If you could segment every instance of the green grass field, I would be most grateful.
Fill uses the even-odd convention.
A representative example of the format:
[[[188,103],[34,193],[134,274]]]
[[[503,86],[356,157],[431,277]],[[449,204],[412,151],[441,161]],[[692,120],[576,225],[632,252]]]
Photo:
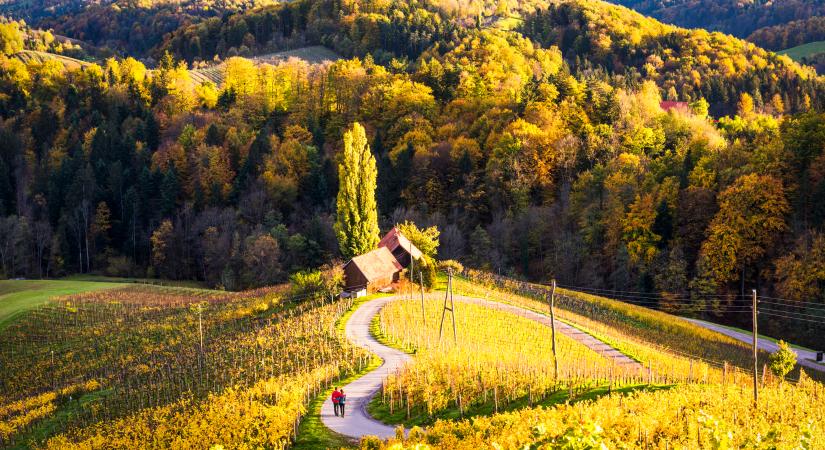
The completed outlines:
[[[211,290],[202,282],[195,280],[173,280],[150,278],[139,278],[133,277],[127,278],[103,276],[104,275],[94,275],[85,274],[81,275],[73,275],[62,278],[63,281],[81,281],[96,282],[119,283],[146,284],[155,286],[170,287],[204,290]]]
[[[83,292],[108,289],[124,286],[124,283],[110,282],[102,282],[71,280],[0,280],[0,330],[13,321],[16,316],[45,302],[54,297],[75,294]]]
[[[782,55],[786,55],[795,61],[799,61],[803,58],[812,56],[821,53],[825,53],[825,41],[816,41],[779,51],[777,53]]]

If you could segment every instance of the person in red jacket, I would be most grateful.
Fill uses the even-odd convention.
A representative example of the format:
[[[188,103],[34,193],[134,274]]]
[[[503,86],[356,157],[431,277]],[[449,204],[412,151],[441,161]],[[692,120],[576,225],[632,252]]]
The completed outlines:
[[[334,412],[335,416],[339,416],[339,400],[342,394],[341,393],[338,388],[339,387],[335,387],[331,397],[334,408]]]

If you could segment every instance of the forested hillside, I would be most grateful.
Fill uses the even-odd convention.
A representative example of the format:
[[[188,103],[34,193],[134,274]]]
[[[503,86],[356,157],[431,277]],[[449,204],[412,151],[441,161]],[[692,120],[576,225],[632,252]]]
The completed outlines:
[[[825,17],[819,16],[801,20],[795,21],[780,25],[762,28],[755,31],[749,35],[747,39],[759,46],[770,50],[777,51],[786,49],[810,42],[825,40]]]
[[[805,1],[793,0],[778,2],[739,2],[732,0],[616,0],[612,2],[623,5],[665,22],[689,28],[700,28],[727,33],[740,37],[745,37],[759,28],[783,24],[825,14],[825,2],[818,0]]]
[[[90,2],[71,0],[40,0],[34,1],[0,0],[0,14],[27,21],[31,25],[44,29],[52,29],[56,32],[123,55],[142,57],[163,39],[164,35],[188,24],[225,14],[277,3],[277,0],[183,0],[169,1],[107,0]]]
[[[156,51],[160,63],[152,71],[133,58],[114,59],[68,72],[59,61],[26,62],[12,56],[23,47],[16,30],[5,32],[0,79],[0,260],[3,276],[51,276],[82,272],[198,279],[231,289],[264,285],[341,258],[333,229],[338,162],[344,128],[357,121],[364,125],[378,165],[378,207],[383,229],[406,219],[441,230],[440,258],[457,258],[469,264],[542,281],[554,277],[567,284],[645,293],[668,298],[720,298],[701,312],[724,315],[734,323],[748,318],[729,312],[747,287],[795,301],[823,302],[825,197],[823,81],[810,69],[727,35],[672,27],[608,3],[573,1],[550,5],[523,5],[511,12],[524,18],[514,30],[502,30],[491,17],[495,10],[467,11],[424,2],[302,0],[239,14],[227,14],[171,32]],[[232,54],[305,44],[323,44],[350,58],[316,66],[294,60],[275,65],[257,64]],[[225,59],[223,85],[193,83],[185,61],[210,60],[216,55]]]

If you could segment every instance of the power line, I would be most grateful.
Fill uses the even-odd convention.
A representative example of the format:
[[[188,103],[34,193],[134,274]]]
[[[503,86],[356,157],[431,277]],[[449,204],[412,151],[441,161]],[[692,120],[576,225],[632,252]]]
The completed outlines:
[[[636,296],[619,295],[611,299],[634,305],[666,312],[680,312],[678,308],[666,308],[667,304],[685,307],[683,312],[710,312],[727,313],[750,312],[752,307],[744,305],[717,304],[713,307],[695,308],[689,307],[694,305],[699,306],[701,302],[719,302],[727,298],[735,299],[739,298],[746,299],[738,295],[732,297],[714,298],[679,298],[653,297],[648,294]],[[801,320],[805,319],[809,322],[818,322],[810,319],[819,319],[825,323],[825,316],[800,312],[767,308],[763,308],[759,310],[772,313],[773,316]],[[807,308],[802,306],[779,304],[775,302],[765,302],[775,307],[788,307]],[[613,291],[593,288],[577,287],[582,290],[604,291],[608,293]],[[764,302],[760,299],[770,297],[759,297],[759,303]],[[821,310],[817,307],[813,307],[817,311]],[[574,290],[566,286],[565,289]]]
[[[825,324],[825,318],[820,318],[819,320],[815,320],[802,318],[792,317],[779,314],[764,312],[760,312],[760,315],[764,315],[789,319],[820,324]]]
[[[564,285],[558,284],[557,286],[565,289],[572,290],[587,290],[594,291],[607,292],[619,294],[636,294],[649,296],[656,295],[661,295],[653,292],[628,291],[611,289],[576,286]],[[743,297],[747,297],[740,294],[734,294],[730,295],[722,294],[703,294],[704,296],[713,297],[718,297],[727,298],[732,296]],[[546,286],[542,284],[543,287]]]
[[[763,311],[770,312],[778,314],[790,314],[796,316],[807,318],[821,319],[825,324],[825,316],[806,314],[802,313],[798,313],[787,311],[776,310],[768,308],[760,308],[759,311]]]
[[[804,303],[789,304],[787,303],[773,302],[764,300],[762,299],[766,297],[760,297],[760,303],[768,304],[778,306],[811,310],[821,311],[825,311],[825,306],[811,305]]]

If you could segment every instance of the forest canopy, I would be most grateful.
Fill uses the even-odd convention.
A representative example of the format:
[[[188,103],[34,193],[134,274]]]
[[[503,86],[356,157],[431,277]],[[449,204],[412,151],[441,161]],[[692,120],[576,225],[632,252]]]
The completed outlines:
[[[822,254],[805,250],[821,241],[825,221],[824,82],[810,69],[724,34],[670,27],[618,6],[578,0],[521,10],[524,20],[512,28],[496,26],[468,13],[441,8],[426,2],[300,0],[187,25],[163,38],[154,68],[128,56],[70,68],[53,59],[23,60],[17,53],[19,41],[13,38],[0,61],[0,272],[7,277],[86,273],[202,280],[212,286],[237,289],[285,281],[288,275],[342,259],[334,225],[345,132],[357,121],[363,128],[363,142],[375,158],[377,218],[381,231],[406,221],[440,231],[438,258],[540,281],[555,278],[566,284],[647,293],[666,299],[722,299],[703,310],[723,316],[750,285],[794,301],[825,302]],[[316,65],[294,59],[270,65],[231,55],[243,45],[252,53],[275,42],[325,44],[341,53],[341,60]],[[222,82],[197,81],[187,62],[212,59],[219,55]],[[813,335],[806,326],[795,326],[794,333]]]

